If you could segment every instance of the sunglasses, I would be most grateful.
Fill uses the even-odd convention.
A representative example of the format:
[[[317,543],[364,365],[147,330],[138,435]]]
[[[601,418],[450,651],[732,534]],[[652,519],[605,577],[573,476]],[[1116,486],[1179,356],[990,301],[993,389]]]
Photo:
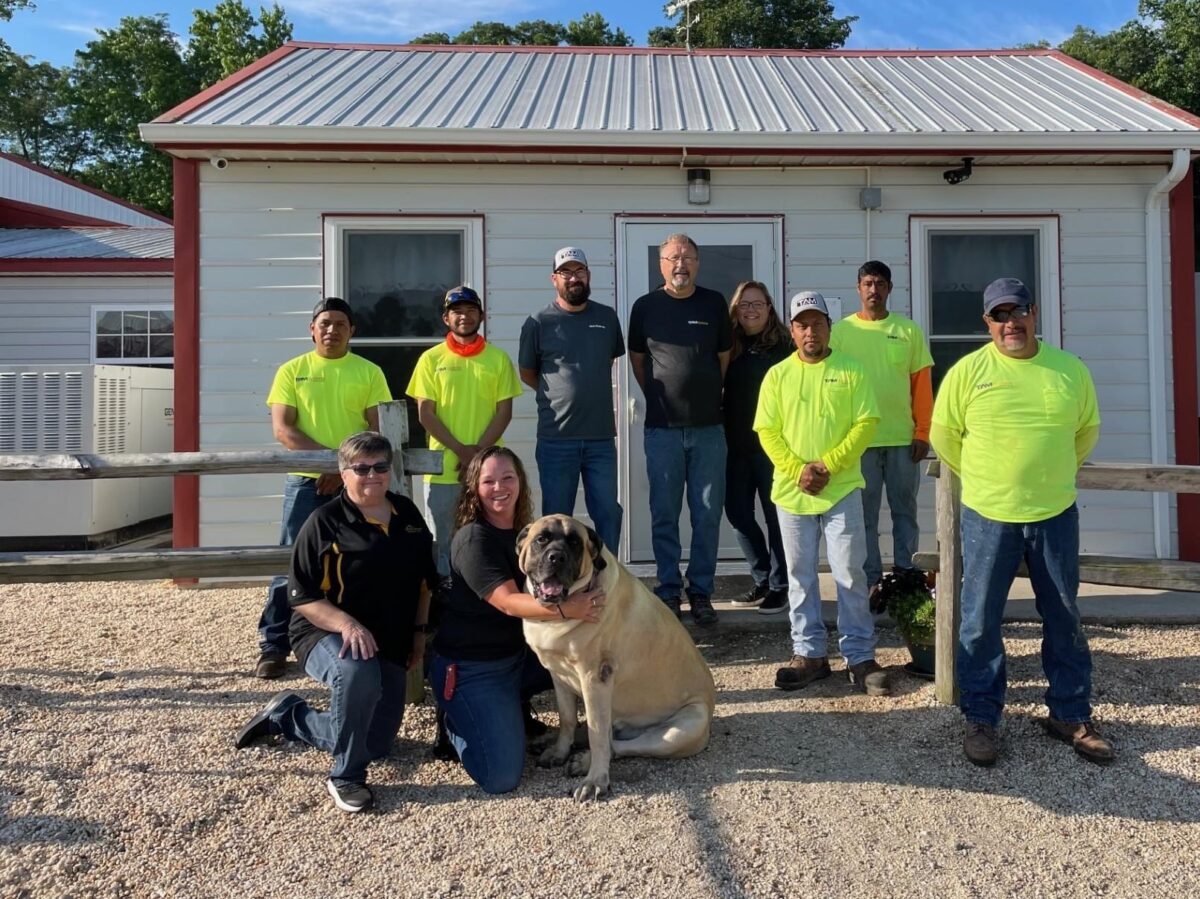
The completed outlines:
[[[391,471],[391,465],[389,462],[379,462],[372,464],[361,463],[348,466],[346,470],[352,471],[359,477],[366,477],[372,472],[382,475]]]
[[[993,321],[1000,324],[1006,323],[1012,319],[1022,320],[1031,315],[1033,309],[1032,305],[1019,305],[1010,310],[994,310],[986,316]]]

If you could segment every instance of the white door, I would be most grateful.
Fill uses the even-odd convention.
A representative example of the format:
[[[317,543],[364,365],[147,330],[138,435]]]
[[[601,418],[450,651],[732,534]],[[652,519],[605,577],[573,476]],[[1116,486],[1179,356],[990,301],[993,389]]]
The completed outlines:
[[[636,298],[662,285],[658,256],[660,242],[671,233],[686,232],[700,247],[699,285],[721,292],[729,300],[739,282],[756,279],[768,285],[775,300],[777,312],[783,312],[782,216],[776,217],[723,219],[618,219],[617,264],[617,310],[627,336],[629,313]],[[617,424],[621,470],[621,501],[625,511],[621,546],[624,562],[653,562],[651,529],[643,439],[645,400],[626,362],[619,369],[618,388],[622,411]],[[720,544],[720,559],[742,559],[733,529],[723,520]],[[689,514],[685,497],[679,528],[684,559],[688,557],[690,538]]]

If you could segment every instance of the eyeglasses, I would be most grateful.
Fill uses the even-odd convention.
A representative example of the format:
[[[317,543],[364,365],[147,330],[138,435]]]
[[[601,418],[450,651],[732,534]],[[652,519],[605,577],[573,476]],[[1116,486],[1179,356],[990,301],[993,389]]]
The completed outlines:
[[[391,465],[389,462],[379,462],[372,464],[363,463],[347,466],[347,470],[353,471],[358,477],[363,478],[367,477],[371,472],[382,475],[391,471]]]
[[[590,274],[589,270],[585,268],[579,269],[559,270],[554,273],[564,280],[580,279],[581,280],[585,278]]]
[[[769,305],[765,302],[754,301],[752,302],[739,301],[738,308],[741,309],[756,311],[761,311],[767,309]]]
[[[996,323],[1002,324],[1006,323],[1011,319],[1015,319],[1019,320],[1024,319],[1031,315],[1033,307],[1032,305],[1019,305],[1009,310],[995,310],[987,314],[987,317]]]
[[[682,262],[687,265],[693,265],[699,262],[698,256],[690,255],[681,256],[679,255],[660,257],[661,260],[666,261],[674,265]]]

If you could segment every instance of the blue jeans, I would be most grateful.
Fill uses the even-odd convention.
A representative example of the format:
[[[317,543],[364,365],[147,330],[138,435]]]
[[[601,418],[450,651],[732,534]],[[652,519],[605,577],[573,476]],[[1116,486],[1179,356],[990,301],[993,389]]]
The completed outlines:
[[[618,501],[618,478],[615,439],[609,438],[582,440],[538,439],[535,452],[542,495],[542,515],[556,514],[573,515],[579,481],[582,475],[586,509],[602,542],[616,557],[618,553],[623,511]]]
[[[789,613],[794,654],[808,658],[827,657],[827,632],[822,619],[818,572],[819,546],[822,533],[826,541],[826,554],[837,591],[837,624],[840,651],[849,666],[873,659],[876,642],[873,617],[869,608],[867,584],[864,572],[865,544],[861,492],[857,488],[821,515],[797,515],[780,508],[778,513],[789,578]]]
[[[510,792],[518,786],[525,766],[526,745],[521,702],[552,686],[551,678],[532,651],[524,650],[516,655],[489,661],[450,660],[434,652],[431,660],[429,678],[438,707],[444,714],[448,736],[468,774],[486,792],[492,794]],[[447,667],[451,664],[457,665],[455,689],[450,700],[444,699]]]
[[[731,525],[735,529],[741,549],[750,568],[755,585],[775,591],[787,590],[788,581],[786,564],[776,508],[770,497],[774,472],[770,459],[760,450],[756,449],[747,455],[729,458],[726,469],[725,513]],[[765,538],[755,516],[755,503],[756,497],[762,509],[768,533]]]
[[[652,545],[656,562],[658,584],[654,591],[662,599],[679,598],[682,586],[679,565],[682,554],[678,526],[686,486],[692,533],[689,562],[687,568],[688,594],[708,598],[713,594],[725,484],[726,449],[723,425],[697,428],[644,428],[644,443],[652,524]]]
[[[401,665],[376,657],[366,660],[338,656],[343,642],[340,634],[329,634],[316,644],[308,655],[305,667],[307,673],[330,688],[330,704],[327,712],[316,711],[302,700],[283,704],[271,714],[272,723],[287,739],[302,742],[333,755],[333,765],[330,776],[338,784],[365,784],[367,764],[386,755],[395,740],[403,718],[407,671]]]
[[[1026,562],[1035,596],[1036,609],[1043,620],[1042,664],[1049,686],[1044,698],[1052,717],[1071,724],[1091,720],[1091,657],[1077,607],[1079,538],[1077,507],[1073,505],[1053,518],[1027,524],[992,521],[964,505],[961,520],[964,567],[960,625],[956,666],[961,709],[967,720],[997,726],[1001,720],[1007,686],[1005,656],[1001,630],[1004,606],[1021,560]]]
[[[434,538],[436,547],[436,564],[439,577],[446,578],[450,576],[450,551],[454,529],[454,515],[461,487],[458,483],[438,483],[426,482],[425,513],[426,521]]]
[[[294,544],[297,534],[312,512],[321,507],[336,494],[318,495],[316,491],[317,479],[290,474],[286,477],[283,499],[281,528],[279,546],[290,546]],[[290,651],[288,629],[292,614],[287,595],[287,575],[272,578],[258,626],[260,652],[277,653],[286,657]]]
[[[912,568],[912,556],[918,550],[919,530],[917,519],[917,497],[919,485],[919,463],[911,462],[911,445],[875,447],[867,449],[862,457],[861,468],[865,481],[863,492],[867,552],[865,570],[869,586],[878,583],[883,573],[879,542],[879,518],[882,498],[885,488],[891,513],[893,548],[893,564],[900,568]]]

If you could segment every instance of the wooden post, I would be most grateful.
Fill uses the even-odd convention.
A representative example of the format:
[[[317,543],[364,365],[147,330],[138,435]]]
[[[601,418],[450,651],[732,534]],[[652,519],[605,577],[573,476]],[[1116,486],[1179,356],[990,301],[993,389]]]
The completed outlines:
[[[391,443],[394,451],[390,489],[411,499],[412,493],[410,478],[405,470],[404,450],[409,436],[406,402],[401,399],[382,404],[378,407],[380,431]]]
[[[961,513],[960,481],[949,467],[942,465],[936,483],[936,527],[939,556],[936,597],[935,660],[935,698],[943,704],[955,704],[957,700],[955,664],[960,618],[960,603],[962,568],[962,555],[960,523]]]

